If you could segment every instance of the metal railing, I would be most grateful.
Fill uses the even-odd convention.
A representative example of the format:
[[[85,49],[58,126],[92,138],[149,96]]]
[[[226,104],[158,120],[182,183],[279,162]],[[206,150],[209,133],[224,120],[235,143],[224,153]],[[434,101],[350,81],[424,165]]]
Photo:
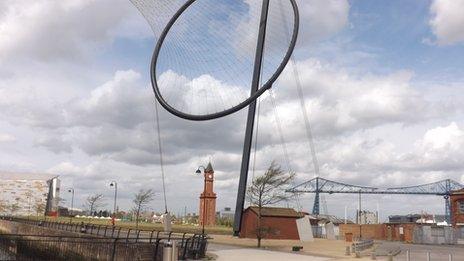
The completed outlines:
[[[352,245],[352,252],[355,253],[363,251],[372,247],[373,247],[374,243],[374,241],[372,240],[359,240],[361,241],[354,242]]]
[[[205,257],[207,246],[208,237],[202,234],[180,233],[166,232],[155,230],[148,230],[125,228],[118,226],[99,225],[81,222],[82,223],[43,221],[12,217],[0,217],[1,220],[6,220],[30,225],[43,227],[77,234],[81,238],[91,238],[99,242],[107,242],[102,240],[109,240],[114,244],[147,245],[151,245],[154,250],[154,256],[161,252],[164,243],[173,241],[178,245],[179,253],[179,259],[197,259]],[[73,234],[66,234],[62,237],[69,237]],[[34,235],[37,236],[48,236],[46,235]]]

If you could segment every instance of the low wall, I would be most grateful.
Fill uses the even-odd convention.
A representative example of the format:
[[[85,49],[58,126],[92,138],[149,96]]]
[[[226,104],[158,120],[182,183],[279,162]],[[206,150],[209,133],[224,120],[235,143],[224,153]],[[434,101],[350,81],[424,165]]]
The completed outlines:
[[[344,239],[346,234],[351,233],[353,236],[353,238],[359,238],[361,233],[362,237],[362,238],[369,239],[381,240],[385,239],[385,229],[383,224],[368,224],[364,225],[350,224],[340,224],[339,227],[339,236]]]
[[[364,225],[350,224],[340,224],[340,237],[345,238],[346,234],[351,233],[354,238],[359,238],[361,232],[363,239],[386,240],[391,241],[400,241],[408,243],[427,244],[456,244],[457,241],[455,229],[451,227],[435,227],[424,225],[419,225],[413,223],[409,224],[368,224]]]

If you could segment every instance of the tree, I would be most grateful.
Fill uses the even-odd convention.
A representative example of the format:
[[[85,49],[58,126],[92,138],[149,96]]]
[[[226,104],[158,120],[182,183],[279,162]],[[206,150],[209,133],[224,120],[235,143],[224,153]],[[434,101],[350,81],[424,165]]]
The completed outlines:
[[[36,211],[36,216],[38,217],[40,212],[41,213],[44,214],[46,206],[46,203],[43,201],[36,201],[34,207],[35,213]]]
[[[91,215],[99,208],[104,206],[106,204],[102,201],[104,201],[104,196],[101,194],[95,194],[87,197],[85,204],[86,207],[89,211],[90,215]]]
[[[7,208],[6,203],[5,205],[4,201],[0,200],[0,213],[6,212]]]
[[[9,210],[12,216],[14,216],[16,212],[20,209],[20,207],[18,203],[12,203],[14,204],[10,204],[8,207]]]
[[[258,216],[256,228],[257,248],[261,247],[261,241],[267,234],[271,232],[272,228],[262,226],[262,208],[266,206],[275,204],[288,199],[291,195],[285,192],[285,188],[291,183],[295,176],[295,173],[286,173],[273,161],[270,166],[264,174],[253,179],[252,183],[247,192],[248,198],[250,203],[258,207]]]
[[[150,189],[146,190],[140,189],[139,192],[134,195],[133,203],[134,203],[133,211],[135,215],[136,221],[136,230],[138,227],[138,225],[141,211],[145,210],[148,204],[154,199],[155,193]]]

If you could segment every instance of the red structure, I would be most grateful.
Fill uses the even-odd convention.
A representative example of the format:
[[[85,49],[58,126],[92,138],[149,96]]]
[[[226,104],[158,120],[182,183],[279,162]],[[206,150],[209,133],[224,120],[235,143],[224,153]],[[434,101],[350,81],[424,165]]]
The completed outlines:
[[[450,196],[451,210],[451,214],[452,226],[455,227],[464,227],[464,189],[460,189],[462,190],[453,191]]]
[[[299,240],[299,236],[297,226],[295,221],[305,215],[294,210],[295,209],[287,208],[263,207],[261,212],[262,220],[261,218],[262,227],[270,228],[272,232],[267,234],[264,238],[269,239],[286,239]],[[244,210],[242,220],[240,236],[242,238],[256,238],[256,234],[258,218],[258,207],[249,207]]]
[[[216,199],[217,197],[213,190],[214,175],[214,171],[210,162],[208,164],[204,171],[204,190],[200,196],[199,217],[199,221],[200,225],[203,225],[203,221],[205,226],[216,225]]]

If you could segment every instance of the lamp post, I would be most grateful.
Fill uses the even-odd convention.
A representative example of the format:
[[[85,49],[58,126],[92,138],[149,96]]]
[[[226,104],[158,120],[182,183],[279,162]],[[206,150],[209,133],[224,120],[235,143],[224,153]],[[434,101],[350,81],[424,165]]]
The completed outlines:
[[[110,186],[110,187],[114,187],[115,188],[114,199],[114,203],[113,218],[116,218],[116,209],[117,205],[116,207],[117,201],[117,182],[115,181],[111,181]]]
[[[202,226],[202,233],[204,236],[205,232],[205,226],[206,208],[206,200],[205,196],[207,195],[204,195],[203,202]],[[205,173],[206,169],[204,166],[199,166],[197,170],[196,169],[196,174],[201,174],[201,172],[200,168],[204,168],[203,169]],[[206,190],[206,175],[204,175],[204,189],[203,191],[205,194]],[[200,198],[201,200],[201,197]]]
[[[70,188],[69,190],[68,188],[68,192],[72,193],[71,204],[71,211],[70,218],[70,222],[72,222],[73,215],[73,211],[74,197],[74,188]]]

